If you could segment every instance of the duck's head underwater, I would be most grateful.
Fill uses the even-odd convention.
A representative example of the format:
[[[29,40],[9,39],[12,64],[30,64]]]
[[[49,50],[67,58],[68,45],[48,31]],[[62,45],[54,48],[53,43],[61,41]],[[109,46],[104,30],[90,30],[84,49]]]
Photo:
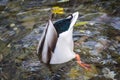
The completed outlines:
[[[82,67],[86,69],[90,69],[90,65],[83,63],[80,58],[79,54],[77,54],[73,51],[74,47],[73,38],[72,36],[73,32],[73,27],[75,23],[77,20],[79,14],[80,13],[76,12],[64,19],[59,20],[54,23],[53,24],[51,20],[49,20],[45,28],[45,30],[44,30],[39,42],[37,50],[37,54],[41,62],[48,64],[59,64],[67,62],[75,58],[76,59],[78,64]]]

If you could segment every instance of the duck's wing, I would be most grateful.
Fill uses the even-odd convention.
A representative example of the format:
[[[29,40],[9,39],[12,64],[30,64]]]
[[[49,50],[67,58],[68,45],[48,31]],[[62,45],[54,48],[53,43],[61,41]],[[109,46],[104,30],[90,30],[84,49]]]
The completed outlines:
[[[51,21],[50,19],[46,27],[46,29],[45,29],[41,38],[38,45],[37,52],[38,56],[40,60],[41,61],[45,63],[49,63],[51,59],[51,55],[55,52],[54,51],[56,45],[57,39],[57,33],[54,27],[52,22]]]
[[[52,57],[50,63],[51,64],[59,64],[67,62],[72,59],[75,58],[75,53],[73,51],[73,40],[71,36],[69,35],[72,35],[72,31],[71,33],[69,32],[65,32],[64,35],[60,36],[59,37],[57,41],[56,47],[54,53],[53,55],[52,53]]]
[[[69,26],[69,29],[59,34],[58,40],[57,41],[55,50],[53,55],[52,56],[50,63],[51,64],[58,64],[66,62],[74,58],[75,58],[75,53],[73,51],[74,46],[72,34],[73,34],[73,27],[78,17],[78,12],[72,14],[72,18]]]
[[[76,12],[72,14],[71,25],[70,23],[69,30],[71,30],[72,29],[73,31],[73,27],[77,20],[79,15],[79,12]],[[70,17],[69,15],[68,19]]]

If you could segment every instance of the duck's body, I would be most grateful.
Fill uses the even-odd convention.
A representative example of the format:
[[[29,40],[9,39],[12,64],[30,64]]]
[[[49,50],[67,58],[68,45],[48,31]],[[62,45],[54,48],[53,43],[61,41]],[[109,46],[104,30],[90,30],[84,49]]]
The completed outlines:
[[[73,32],[73,26],[75,23],[78,17],[78,12],[74,13],[70,16],[66,18],[56,22],[55,21],[54,25],[50,19],[47,25],[46,24],[46,29],[45,29],[41,38],[39,42],[38,48],[37,49],[37,53],[39,57],[40,60],[45,63],[52,64],[59,64],[67,62],[72,59],[76,57],[76,55],[73,50],[74,47],[72,34]]]

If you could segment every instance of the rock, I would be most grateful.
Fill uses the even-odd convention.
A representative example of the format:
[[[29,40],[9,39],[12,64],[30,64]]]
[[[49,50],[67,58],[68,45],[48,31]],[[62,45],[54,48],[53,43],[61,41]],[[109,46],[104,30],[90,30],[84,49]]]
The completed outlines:
[[[3,56],[4,55],[0,54],[0,63],[3,59]]]
[[[108,78],[103,77],[105,76],[96,76],[88,80],[112,80],[114,79]]]
[[[68,74],[68,75],[70,78],[71,79],[75,80],[77,78],[78,80],[78,76],[79,78],[81,74],[80,73],[79,69],[75,68],[72,68]]]
[[[7,5],[6,6],[5,11],[10,12],[12,12],[12,14],[16,14],[14,13],[21,10],[20,2],[21,4],[20,0],[15,0],[13,1],[9,1]]]
[[[8,2],[8,0],[0,0],[0,6],[5,6]]]
[[[15,31],[19,29],[16,27],[12,29]]]
[[[14,32],[16,31],[7,31],[1,35],[0,39],[3,41],[7,41],[11,40],[16,33]]]
[[[26,10],[26,9],[31,9],[31,8],[41,7],[43,5],[43,2],[44,0],[25,0],[21,2],[21,5],[23,9]],[[47,1],[45,0],[45,1]]]
[[[59,2],[67,2],[71,0],[58,0],[60,1],[56,1]]]
[[[41,36],[44,29],[44,27],[42,27],[46,25],[40,25],[42,26],[36,27],[38,28],[32,29],[34,30],[20,40],[20,43],[15,44],[16,46],[19,45],[20,47],[27,48],[34,47],[32,46],[37,46],[38,42],[39,41]],[[37,30],[37,34],[36,32]]]
[[[117,80],[113,78],[116,76],[114,75],[116,75],[114,71],[111,71],[107,68],[103,68],[102,71],[104,75],[104,77],[109,78],[113,79],[111,80]]]
[[[10,48],[11,46],[10,42],[7,46],[8,47]]]
[[[82,51],[79,49],[75,49],[75,52],[80,53]]]
[[[12,23],[11,22],[10,27],[14,27],[15,25],[16,24]]]
[[[120,20],[112,23],[110,24],[116,29],[120,30]]]
[[[36,71],[41,69],[38,67],[41,67],[40,61],[34,61],[30,60],[32,61],[23,61],[22,63],[22,67],[27,71]]]
[[[97,75],[98,73],[98,72],[95,66],[94,65],[90,65],[91,67],[91,71],[86,70],[82,70],[79,66],[72,67],[70,71],[69,72],[68,74],[67,72],[68,78],[69,76],[68,80],[88,80],[92,77]]]
[[[22,12],[18,13],[17,15],[17,19],[20,23],[21,21],[22,26],[23,26],[27,29],[32,29],[35,27],[33,26],[39,23],[40,24],[41,23],[42,24],[47,22],[48,16],[48,10],[49,12],[50,8],[45,9],[47,8],[40,10],[42,9],[35,9],[30,11]],[[44,19],[44,20],[43,21],[43,19]]]
[[[119,43],[120,41],[120,36],[116,36],[115,38]]]
[[[115,77],[115,79],[120,80],[120,75],[119,77],[120,72],[119,71]]]
[[[98,53],[100,53],[104,50],[108,48],[109,44],[109,41],[106,39],[101,38],[97,40],[100,41],[96,43],[94,47],[94,50],[91,52],[95,55],[101,55]]]
[[[97,22],[102,23],[110,23],[112,20],[113,19],[106,14],[104,14],[102,15],[97,17],[96,20]]]
[[[100,44],[102,43],[97,43],[95,46],[95,48],[98,52],[99,53],[104,49],[104,45]]]
[[[91,62],[100,64],[100,61],[103,60],[99,57],[95,57],[97,56],[93,57],[90,57]]]
[[[6,5],[8,2],[8,0],[0,0],[0,11],[3,11],[5,9]]]
[[[79,44],[83,44],[85,41],[86,40],[88,39],[88,36],[83,36],[78,40]]]
[[[119,15],[120,11],[119,9],[120,9],[119,5],[119,1],[117,0],[107,2],[109,1],[100,0],[96,0],[98,1],[96,2],[97,4],[97,8],[98,6],[104,9],[104,12],[108,13],[110,15],[115,16],[119,16],[120,14]]]
[[[94,49],[95,46],[97,42],[95,41],[86,41],[86,43],[85,41],[83,45],[86,47],[91,48],[89,49]]]
[[[97,21],[97,17],[99,17],[103,15],[105,15],[105,13],[88,13],[90,14],[86,14],[83,16],[79,17],[79,20],[86,21],[90,21],[95,20],[95,17]]]

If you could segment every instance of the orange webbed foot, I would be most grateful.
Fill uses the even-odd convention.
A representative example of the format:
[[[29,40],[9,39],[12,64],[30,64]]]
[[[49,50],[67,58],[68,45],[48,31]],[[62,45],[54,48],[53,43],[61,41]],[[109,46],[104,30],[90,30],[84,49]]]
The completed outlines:
[[[77,53],[76,55],[76,59],[78,64],[82,67],[87,70],[90,70],[91,69],[90,65],[85,63],[81,61],[80,57]]]

